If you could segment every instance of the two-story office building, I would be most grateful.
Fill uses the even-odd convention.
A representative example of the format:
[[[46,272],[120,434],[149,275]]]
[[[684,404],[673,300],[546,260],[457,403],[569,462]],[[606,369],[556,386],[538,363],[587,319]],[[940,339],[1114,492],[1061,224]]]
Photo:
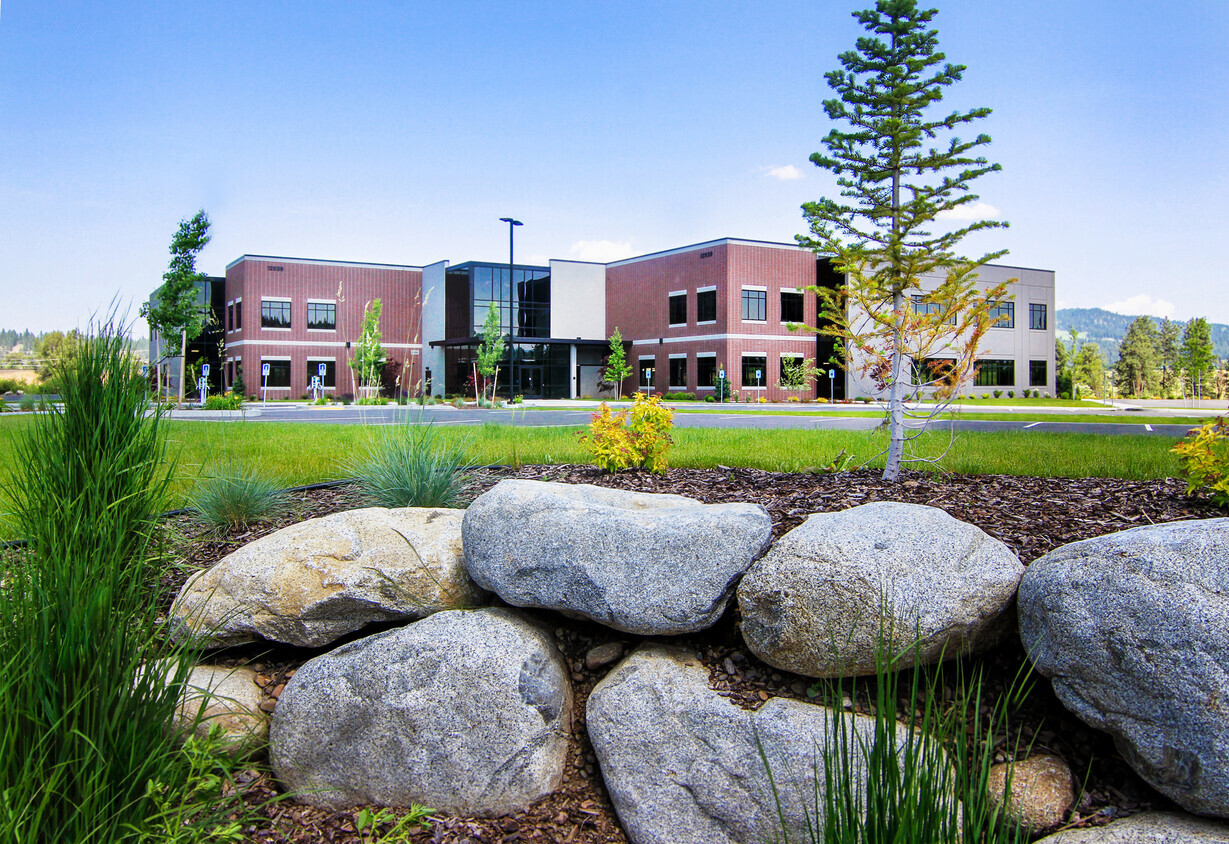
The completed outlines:
[[[635,374],[621,385],[624,395],[637,388],[713,395],[720,374],[744,398],[875,396],[874,386],[835,366],[832,340],[790,325],[818,326],[817,298],[804,291],[809,286],[834,287],[843,281],[827,260],[795,245],[725,238],[603,264],[551,259],[545,266],[476,261],[415,266],[245,255],[232,262],[211,291],[217,321],[217,387],[229,388],[241,371],[248,393],[277,398],[302,396],[323,365],[326,394],[356,394],[351,363],[366,306],[380,299],[382,342],[403,392],[449,395],[472,391],[473,365],[488,309],[494,305],[508,345],[499,373],[499,393],[534,398],[601,396],[599,377],[612,331],[619,328]],[[1012,299],[999,303],[1004,319],[983,341],[976,383],[967,388],[1054,391],[1054,272],[989,264],[979,274],[986,287],[1011,279]],[[782,361],[816,362],[825,374],[803,391],[782,388]]]

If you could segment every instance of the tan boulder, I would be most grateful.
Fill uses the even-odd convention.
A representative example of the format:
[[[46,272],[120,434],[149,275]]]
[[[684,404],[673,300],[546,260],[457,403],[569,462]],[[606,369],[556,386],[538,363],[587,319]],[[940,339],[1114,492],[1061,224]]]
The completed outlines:
[[[181,635],[186,631],[210,646],[238,644],[263,639],[308,647],[321,647],[370,623],[421,618],[442,610],[470,607],[482,602],[483,594],[472,582],[464,570],[461,542],[462,510],[423,508],[365,508],[308,520],[253,541],[187,581],[181,590],[172,612]]]
[[[1023,760],[993,765],[988,773],[988,796],[993,806],[1001,804],[1006,788],[1006,779],[1009,771],[1012,779],[1006,810],[1007,816],[1020,822],[1022,826],[1033,832],[1054,828],[1063,822],[1075,799],[1073,776],[1070,769],[1062,759],[1049,754],[1038,754]]]
[[[251,669],[201,665],[194,668],[187,678],[178,709],[172,718],[172,729],[182,733],[192,729],[194,735],[203,738],[216,728],[224,748],[235,756],[246,755],[263,750],[268,745],[269,717],[261,708],[263,693],[256,681],[258,676]]]

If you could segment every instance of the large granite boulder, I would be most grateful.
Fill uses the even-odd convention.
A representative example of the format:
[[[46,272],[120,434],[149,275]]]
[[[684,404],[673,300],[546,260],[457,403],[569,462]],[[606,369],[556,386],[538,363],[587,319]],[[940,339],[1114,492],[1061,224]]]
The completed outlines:
[[[265,639],[304,647],[321,647],[372,622],[420,618],[437,611],[477,605],[483,596],[464,572],[461,545],[462,510],[423,508],[366,508],[308,520],[253,541],[186,581],[172,609],[180,632],[189,631],[208,646],[231,645]]]
[[[637,493],[584,485],[506,479],[476,499],[466,511],[463,526],[466,565],[473,580],[514,606],[546,608],[593,620],[621,631],[643,635],[680,634],[711,627],[724,611],[735,581],[766,548],[771,538],[771,518],[762,506],[749,504],[706,505],[682,496]]]
[[[335,808],[367,803],[401,806],[416,804],[463,815],[495,816],[519,811],[560,785],[570,739],[572,696],[566,664],[548,634],[509,609],[445,611],[404,627],[351,642],[304,664],[285,687],[275,709],[270,734],[270,759],[277,778],[303,802]]]
[[[890,638],[900,667],[912,666],[916,654],[924,664],[989,647],[1010,629],[1009,609],[1024,566],[1005,544],[936,508],[916,504],[882,502],[863,505],[839,512],[816,514],[777,541],[770,552],[752,566],[737,588],[744,637],[751,650],[770,665],[816,678],[874,674],[876,650]]]
[[[607,788],[622,825],[632,844],[723,844],[727,842],[808,841],[807,824],[823,823],[815,802],[816,777],[822,794],[824,773],[823,746],[840,735],[834,714],[822,706],[774,697],[755,712],[738,707],[708,687],[708,670],[686,651],[654,645],[638,650],[613,669],[594,689],[587,702],[587,728]],[[865,716],[844,713],[844,730],[851,747],[859,740],[873,744],[874,720]],[[855,763],[856,782],[865,782],[865,768]]]
[[[1229,816],[1229,518],[1146,526],[1063,546],[1031,563],[1021,583],[1019,595],[1020,637],[1038,671],[1049,678],[1060,701],[1085,722],[1112,735],[1124,757],[1147,782],[1186,809],[1203,815]]]
[[[1175,812],[1145,812],[1104,826],[1062,831],[1039,840],[1036,844],[1229,844],[1229,826],[1220,823]]]

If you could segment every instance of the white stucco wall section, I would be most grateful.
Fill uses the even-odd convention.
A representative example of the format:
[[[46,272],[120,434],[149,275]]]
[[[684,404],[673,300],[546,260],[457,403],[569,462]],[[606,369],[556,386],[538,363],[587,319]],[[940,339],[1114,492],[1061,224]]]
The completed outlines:
[[[602,264],[551,259],[549,263],[551,279],[550,337],[559,338],[605,339],[606,266]]]
[[[423,267],[422,274],[423,305],[422,310],[422,350],[424,373],[426,369],[431,369],[433,393],[442,394],[444,383],[444,354],[442,349],[429,345],[432,341],[445,339],[445,273],[449,262],[445,260]]]

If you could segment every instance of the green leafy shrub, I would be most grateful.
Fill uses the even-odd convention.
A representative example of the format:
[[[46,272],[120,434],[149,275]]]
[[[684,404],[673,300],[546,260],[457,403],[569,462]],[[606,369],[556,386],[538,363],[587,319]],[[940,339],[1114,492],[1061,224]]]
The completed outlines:
[[[31,396],[23,396],[18,405],[19,410],[22,412],[33,412],[36,408],[36,400]]]
[[[456,507],[464,488],[467,469],[474,464],[462,444],[444,442],[433,425],[421,421],[383,428],[367,446],[364,452],[343,462],[343,472],[355,478],[361,497],[369,505],[385,507]]]
[[[673,411],[662,404],[660,395],[647,398],[638,392],[633,398],[631,409],[613,412],[604,401],[593,415],[588,434],[580,434],[580,444],[591,454],[596,465],[610,473],[636,466],[663,474],[667,467],[666,454],[672,442],[669,432],[673,426]]]
[[[243,401],[241,396],[231,393],[208,396],[203,409],[210,410],[238,410],[242,408]]]
[[[217,531],[246,527],[252,524],[269,521],[291,510],[291,499],[281,488],[282,482],[262,473],[258,468],[234,463],[226,463],[219,467],[214,474],[201,479],[188,499],[189,507],[201,523]]]
[[[669,401],[696,401],[697,397],[695,393],[687,392],[668,392],[664,394],[664,400]]]
[[[993,390],[993,396],[997,399],[1003,397],[1003,391],[999,389]]]
[[[1177,457],[1181,473],[1187,482],[1187,495],[1200,490],[1205,490],[1214,504],[1229,508],[1229,417],[1220,417],[1189,433],[1187,437],[1171,450]]]

